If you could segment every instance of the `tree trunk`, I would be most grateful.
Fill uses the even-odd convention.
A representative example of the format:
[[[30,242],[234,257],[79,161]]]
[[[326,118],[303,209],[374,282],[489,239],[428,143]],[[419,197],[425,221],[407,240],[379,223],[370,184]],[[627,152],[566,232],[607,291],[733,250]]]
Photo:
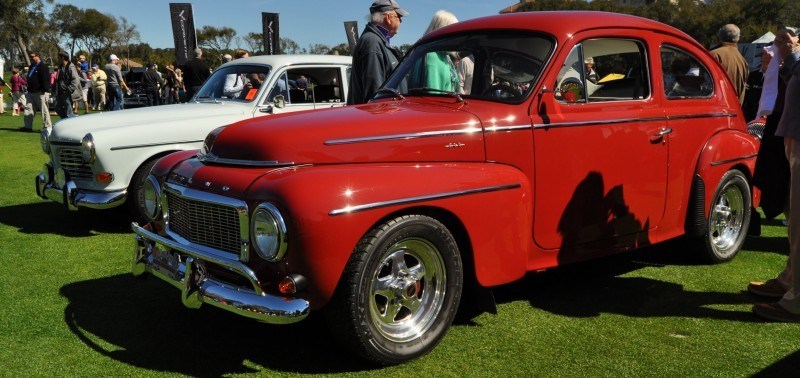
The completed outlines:
[[[30,66],[31,62],[28,52],[27,45],[22,36],[20,33],[15,32],[16,38],[16,42],[20,51],[21,52],[26,63],[26,66]]]

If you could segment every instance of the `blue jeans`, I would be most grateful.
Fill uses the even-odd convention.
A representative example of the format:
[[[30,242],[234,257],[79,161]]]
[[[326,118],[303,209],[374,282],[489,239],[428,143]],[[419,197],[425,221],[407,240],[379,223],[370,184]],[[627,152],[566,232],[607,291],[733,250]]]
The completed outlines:
[[[107,85],[108,101],[108,106],[110,111],[121,110],[123,109],[123,95],[122,88],[119,86],[111,85]]]
[[[57,94],[55,102],[55,110],[61,118],[75,117],[76,115],[73,111],[73,102],[71,94],[67,93],[68,94]]]

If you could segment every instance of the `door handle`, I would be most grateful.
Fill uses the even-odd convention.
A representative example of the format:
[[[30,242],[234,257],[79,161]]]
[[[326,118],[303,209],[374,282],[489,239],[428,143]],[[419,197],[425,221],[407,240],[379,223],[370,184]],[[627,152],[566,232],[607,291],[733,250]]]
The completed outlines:
[[[670,128],[663,128],[661,131],[655,134],[650,138],[651,142],[656,142],[663,139],[664,136],[670,134],[673,130]]]

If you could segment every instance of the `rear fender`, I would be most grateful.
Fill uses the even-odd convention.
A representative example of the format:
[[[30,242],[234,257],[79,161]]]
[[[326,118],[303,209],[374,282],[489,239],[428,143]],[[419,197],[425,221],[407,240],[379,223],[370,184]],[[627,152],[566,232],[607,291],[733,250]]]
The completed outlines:
[[[289,245],[285,260],[287,272],[303,274],[309,281],[308,295],[314,309],[326,304],[334,291],[354,247],[369,230],[382,222],[399,214],[441,212],[452,214],[465,228],[469,240],[459,240],[473,256],[477,281],[484,286],[492,286],[516,280],[525,274],[527,256],[531,247],[532,213],[531,188],[525,175],[517,169],[504,165],[480,163],[436,163],[432,164],[366,164],[296,167],[272,171],[258,179],[249,190],[247,198],[275,203],[282,210],[287,226]]]
[[[710,205],[720,180],[725,173],[735,167],[741,169],[750,180],[753,176],[759,144],[758,139],[745,132],[737,130],[725,130],[711,137],[704,147],[698,160],[697,173],[702,179],[705,184],[705,217],[707,218]],[[754,190],[753,192],[752,204],[757,205],[758,195]]]

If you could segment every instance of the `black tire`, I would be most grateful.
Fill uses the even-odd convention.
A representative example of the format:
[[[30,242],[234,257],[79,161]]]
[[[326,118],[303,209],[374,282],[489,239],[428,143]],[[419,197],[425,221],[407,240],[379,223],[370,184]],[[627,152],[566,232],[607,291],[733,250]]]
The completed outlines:
[[[152,158],[140,166],[135,172],[128,187],[127,202],[129,213],[133,221],[138,222],[141,226],[150,222],[150,218],[145,209],[144,204],[144,184],[148,177],[152,168],[158,160],[160,158]]]
[[[432,218],[420,215],[406,215],[388,221],[374,228],[363,237],[353,251],[334,295],[325,312],[330,331],[338,340],[352,351],[370,361],[383,365],[397,364],[422,356],[434,348],[444,336],[457,312],[463,285],[463,266],[455,239],[443,224]]]
[[[730,170],[723,175],[712,199],[706,224],[706,235],[703,237],[706,257],[711,263],[718,263],[732,260],[737,255],[743,244],[748,231],[752,207],[750,186],[745,175],[740,170]]]

